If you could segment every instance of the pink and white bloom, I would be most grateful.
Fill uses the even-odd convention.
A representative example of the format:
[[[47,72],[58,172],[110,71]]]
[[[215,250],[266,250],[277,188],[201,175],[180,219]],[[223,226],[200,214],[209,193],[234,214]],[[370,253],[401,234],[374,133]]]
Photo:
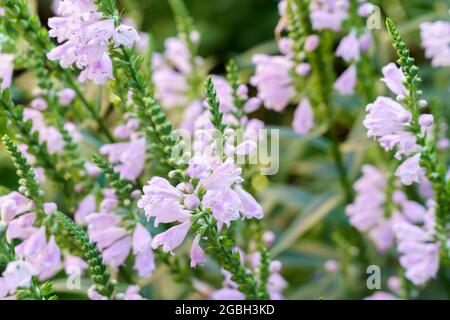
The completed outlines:
[[[336,56],[340,57],[346,61],[347,62],[355,62],[359,61],[360,57],[360,42],[357,36],[355,31],[352,31],[351,33],[342,39],[336,51]]]
[[[107,155],[109,162],[115,164],[115,170],[120,174],[123,179],[134,181],[138,178],[144,169],[146,149],[146,140],[143,138],[139,139],[132,139],[128,142],[123,142],[103,145],[100,149],[100,153]]]
[[[450,66],[450,22],[441,20],[442,21],[428,22],[422,23],[420,26],[420,32],[422,40],[422,45],[425,50],[425,55],[427,58],[432,60],[432,65],[435,67],[441,67]]]
[[[410,185],[414,183],[420,183],[422,178],[425,173],[425,169],[420,166],[421,153],[418,153],[404,161],[398,168],[395,174],[400,180],[404,185]]]
[[[398,219],[394,224],[393,228],[398,242],[397,249],[401,254],[400,263],[406,270],[405,276],[416,285],[423,285],[429,280],[435,277],[439,268],[439,256],[440,244],[435,241],[435,221],[434,208],[432,207],[427,210],[422,210],[422,217],[416,215],[414,222],[408,219]]]
[[[33,265],[28,262],[19,260],[15,261],[9,262],[4,271],[2,276],[4,283],[8,289],[11,294],[15,292],[19,288],[29,288],[31,285],[31,281],[33,276],[37,275],[37,272]]]
[[[384,252],[390,248],[394,241],[394,235],[392,229],[392,225],[389,218],[385,217],[385,208],[386,198],[385,189],[387,186],[387,179],[376,167],[368,165],[363,166],[363,176],[355,183],[354,187],[357,193],[354,202],[346,207],[346,213],[349,218],[352,225],[360,231],[368,233],[369,238],[373,241],[378,251]]]
[[[303,99],[297,108],[294,114],[294,119],[292,125],[295,132],[300,135],[304,135],[308,133],[314,126],[314,114],[310,103],[308,99]]]
[[[345,70],[335,82],[334,85],[334,89],[340,93],[342,95],[350,95],[354,94],[355,86],[356,88],[357,76],[357,72],[356,65],[352,64],[347,70]]]
[[[61,45],[48,52],[47,56],[50,60],[59,61],[63,68],[67,68],[73,65],[82,70],[78,79],[81,83],[90,80],[97,84],[103,84],[110,79],[113,79],[112,62],[109,53],[108,45],[109,41],[114,41],[116,46],[123,45],[131,48],[140,37],[133,28],[125,25],[121,25],[115,29],[114,23],[113,19],[102,19],[102,14],[97,11],[97,7],[95,3],[89,0],[65,0],[56,4],[56,13],[60,16],[50,18],[48,22],[50,29],[49,33],[50,37],[56,38]]]
[[[386,85],[390,90],[398,96],[404,96],[408,94],[408,91],[403,83],[407,80],[406,79],[400,67],[399,67],[394,63],[390,63],[381,69],[384,77],[381,79]]]
[[[195,268],[197,264],[200,264],[206,262],[206,256],[204,252],[199,243],[200,241],[200,235],[196,235],[196,236],[193,241],[191,248],[190,254],[191,264],[191,268]]]
[[[133,234],[132,239],[132,244],[133,252],[135,256],[135,263],[134,267],[137,271],[140,277],[146,278],[151,276],[156,267],[155,262],[153,251],[151,246],[152,238],[150,234],[146,228],[142,224],[138,223]]]
[[[293,67],[293,62],[283,56],[270,56],[260,54],[253,57],[252,61],[256,66],[256,71],[254,76],[250,79],[250,83],[254,86],[258,88],[258,97],[263,101],[264,105],[267,109],[272,109],[275,111],[280,112],[284,110],[295,95],[295,91],[290,72]]]
[[[348,12],[350,5],[349,0],[314,0],[310,2],[310,17],[314,31],[315,30],[321,31],[319,30],[329,29],[336,32],[341,30],[343,21],[348,18],[349,13]]]
[[[0,79],[1,81],[0,86],[0,90],[3,90],[10,87],[11,85],[14,68],[13,62],[14,60],[14,55],[12,54],[4,54],[0,53]]]
[[[412,119],[411,113],[402,106],[402,105],[388,97],[378,97],[376,101],[366,107],[368,113],[363,122],[364,126],[368,129],[368,136],[378,138],[381,146],[387,150],[392,150],[395,146],[397,149],[396,157],[399,158],[403,154],[409,155],[417,151],[419,147],[416,143],[416,137],[404,129],[409,124]]]

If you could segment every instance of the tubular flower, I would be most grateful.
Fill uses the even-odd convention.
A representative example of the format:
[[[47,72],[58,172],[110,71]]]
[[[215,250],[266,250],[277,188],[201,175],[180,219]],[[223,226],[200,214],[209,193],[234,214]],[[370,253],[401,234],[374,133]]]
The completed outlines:
[[[115,46],[123,45],[131,48],[138,39],[139,41],[139,36],[134,28],[126,25],[121,25],[115,28],[113,19],[102,20],[102,14],[98,12],[95,3],[89,0],[62,0],[57,5],[56,12],[58,16],[49,19],[48,24],[50,28],[49,35],[57,40],[61,45],[51,50],[46,56],[51,60],[57,60],[63,68],[68,68],[73,65],[82,70],[78,79],[81,83],[90,80],[97,84],[104,84],[108,80],[113,78],[113,70],[112,63],[109,53],[109,42],[113,41]]]

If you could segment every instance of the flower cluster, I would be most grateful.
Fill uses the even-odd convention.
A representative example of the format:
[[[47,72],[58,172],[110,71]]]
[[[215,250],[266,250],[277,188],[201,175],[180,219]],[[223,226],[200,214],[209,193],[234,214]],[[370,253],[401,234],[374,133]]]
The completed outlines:
[[[152,79],[155,85],[155,96],[164,108],[169,109],[181,106],[185,106],[196,102],[189,99],[190,92],[192,92],[191,83],[190,83],[192,74],[202,63],[201,57],[193,57],[184,40],[177,38],[170,38],[165,41],[165,50],[163,54],[158,53],[154,53],[152,58],[153,74]],[[198,42],[200,39],[198,32],[194,32],[191,36],[192,41]]]
[[[416,298],[429,282],[445,294],[445,272],[449,259],[450,171],[447,164],[448,126],[437,91],[420,88],[419,68],[390,18],[385,21],[399,59],[381,68],[382,82],[394,97],[380,95],[375,65],[376,44],[363,21],[378,9],[365,0],[280,0],[278,10],[280,18],[275,30],[277,52],[240,55],[225,64],[220,59],[199,57],[200,38],[183,0],[167,0],[175,16],[177,36],[152,42],[149,34],[137,31],[148,24],[137,1],[53,0],[54,17],[48,19],[48,30],[34,14],[27,0],[0,0],[0,130],[18,176],[17,182],[6,179],[0,186],[0,299],[55,299],[63,283],[82,288],[69,294],[94,300],[135,300],[167,296],[160,287],[165,285],[165,271],[182,290],[183,298],[279,300],[317,290],[293,288],[288,278],[307,262],[296,283],[308,277],[315,289],[345,287],[344,294],[352,298],[366,291],[360,286],[368,260],[378,255],[377,262],[389,262],[387,289],[364,298],[370,300]],[[424,22],[419,29],[425,54],[435,68],[449,66],[449,23],[444,21]],[[278,177],[266,177],[261,152],[270,145],[271,158],[283,166]],[[326,298],[340,298],[341,290],[327,290]],[[378,144],[368,144],[361,124]],[[152,51],[160,43],[164,47],[162,52]],[[437,98],[425,100],[421,96],[432,94]],[[288,263],[289,272],[283,272],[282,263]],[[90,80],[98,86],[79,85]],[[21,76],[13,84],[14,71]],[[314,130],[316,134],[299,139]]]
[[[67,68],[74,64],[78,68],[82,70],[78,79],[81,83],[90,80],[98,84],[103,84],[109,79],[113,79],[113,69],[111,59],[109,55],[110,41],[112,40],[115,47],[122,45],[131,48],[139,38],[139,35],[133,27],[122,24],[115,28],[115,24],[113,19],[103,19],[95,3],[89,0],[63,0],[59,2],[56,12],[60,16],[50,18],[48,24],[50,28],[49,36],[57,39],[61,45],[51,50],[47,55],[50,60],[58,60],[63,68]]]
[[[415,182],[419,183],[424,175],[424,170],[420,165],[420,158],[419,147],[416,136],[412,131],[407,129],[411,126],[413,119],[413,115],[404,105],[388,97],[381,96],[376,99],[376,101],[368,105],[366,109],[367,113],[363,123],[368,130],[368,136],[377,138],[381,146],[387,151],[396,149],[395,158],[400,159],[404,156],[408,157],[399,167],[396,173],[404,185],[409,185]],[[402,101],[404,100],[409,91],[404,84],[406,79],[400,68],[392,63],[384,67],[382,70],[384,77],[382,80],[393,93],[397,95],[397,100]],[[433,115],[429,114],[422,114],[419,118],[419,123],[422,132],[426,133],[433,124]],[[423,100],[418,103],[425,108],[427,103]]]
[[[237,220],[241,217],[262,219],[263,215],[262,208],[251,195],[240,186],[242,182],[241,169],[237,168],[231,159],[222,162],[212,163],[211,160],[202,155],[196,155],[190,160],[187,175],[190,179],[198,181],[195,185],[191,183],[182,183],[175,187],[170,184],[166,179],[154,176],[144,188],[144,194],[138,203],[139,207],[144,209],[147,217],[154,218],[155,227],[160,224],[179,223],[154,237],[152,244],[153,248],[162,247],[165,252],[171,252],[182,244],[194,222],[195,209],[210,210],[217,222],[217,229],[222,229],[224,225],[230,227],[231,222]],[[199,245],[199,236],[197,235],[193,243],[191,251],[191,267],[204,260],[204,255]]]
[[[6,54],[0,53],[0,79],[2,80],[0,85],[0,89],[2,90],[8,88],[11,84],[14,67],[13,63],[14,59],[14,55],[10,54]]]
[[[387,251],[392,245],[394,241],[394,235],[392,230],[391,219],[385,215],[386,191],[388,183],[386,177],[375,167],[367,165],[362,168],[363,176],[355,183],[354,187],[357,192],[355,201],[346,208],[346,212],[349,217],[351,224],[361,232],[367,232],[369,237],[374,243],[377,249],[381,252]]]
[[[30,288],[32,277],[36,277],[41,281],[52,278],[62,267],[61,256],[61,252],[56,242],[53,234],[48,240],[45,226],[37,227],[35,225],[36,218],[35,205],[32,201],[17,192],[14,192],[0,197],[0,213],[1,217],[0,222],[2,229],[0,235],[5,233],[5,239],[1,239],[9,244],[16,240],[21,240],[20,244],[15,246],[13,254],[16,259],[9,262],[0,279],[0,300],[15,293],[18,288]],[[56,205],[52,203],[46,203],[44,206],[46,215],[51,215],[56,209]]]
[[[96,206],[96,201],[94,195],[88,195],[81,203],[75,214],[75,219],[77,223],[82,225],[87,224],[87,228],[90,238],[101,252],[105,263],[114,269],[118,268],[125,263],[127,258],[132,251],[135,257],[135,262],[134,267],[141,278],[149,278],[155,269],[155,263],[151,246],[152,237],[148,231],[142,224],[138,223],[134,226],[134,230],[131,232],[123,226],[122,218],[114,212],[118,205],[118,199],[112,190],[106,189],[102,191],[104,196],[97,213]]]
[[[397,248],[401,255],[400,260],[400,264],[406,271],[405,276],[412,282],[417,285],[423,285],[430,279],[435,277],[439,268],[439,258],[440,244],[435,239],[436,236],[434,207],[432,206],[427,209],[419,204],[411,201],[405,201],[402,205],[402,215],[397,217],[396,221],[393,224],[393,229],[398,243]]]

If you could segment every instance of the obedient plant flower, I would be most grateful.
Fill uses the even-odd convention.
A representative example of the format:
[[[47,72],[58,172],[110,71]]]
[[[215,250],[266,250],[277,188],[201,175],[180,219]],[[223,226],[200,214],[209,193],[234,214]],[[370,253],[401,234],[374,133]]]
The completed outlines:
[[[105,263],[114,269],[118,268],[124,264],[131,251],[132,251],[135,257],[134,268],[137,272],[139,277],[146,278],[150,277],[155,269],[155,264],[153,252],[151,246],[152,238],[148,230],[140,223],[135,224],[131,231],[124,226],[120,215],[115,213],[118,206],[118,199],[112,190],[106,190],[104,190],[104,197],[100,205],[100,211],[96,212],[96,201],[93,195],[86,196],[75,213],[75,219],[78,223],[87,224],[89,236],[102,254]]]
[[[354,91],[356,86],[357,78],[357,74],[356,65],[352,64],[348,69],[341,74],[339,78],[335,81],[334,85],[334,89],[340,93],[342,95],[350,95],[354,94]]]
[[[64,148],[65,143],[61,134],[56,128],[52,126],[48,126],[43,115],[40,111],[28,108],[24,108],[23,121],[32,121],[32,131],[39,133],[39,141],[42,143],[46,142],[47,144],[48,152],[52,154],[56,153],[61,152]]]
[[[53,235],[47,241],[46,231],[45,227],[38,228],[34,226],[36,219],[35,206],[33,202],[16,191],[7,195],[0,197],[0,206],[1,220],[7,224],[6,233],[6,240],[10,243],[15,239],[22,240],[21,243],[15,246],[15,252],[16,256],[27,262],[32,266],[33,272],[40,280],[46,280],[52,277],[62,268],[60,250]],[[44,204],[45,211],[47,215],[51,215],[56,209],[55,204]]]
[[[50,18],[48,23],[50,28],[49,35],[57,40],[61,45],[51,50],[48,54],[49,60],[58,60],[63,68],[67,68],[74,64],[78,68],[82,70],[78,79],[81,83],[90,80],[98,84],[104,84],[108,79],[113,79],[112,68],[112,63],[109,53],[109,43],[113,42],[116,47],[122,45],[128,47],[132,47],[137,40],[139,40],[139,36],[135,29],[131,26],[121,25],[115,28],[113,19],[102,19],[102,13],[97,11],[97,7],[94,2],[87,0],[65,0],[59,2],[57,10],[58,17]]]
[[[397,170],[395,174],[400,178],[401,182],[405,185],[410,185],[414,183],[420,183],[422,178],[425,173],[425,169],[420,166],[420,162],[421,156],[419,152],[413,156],[409,158],[400,165]]]
[[[140,277],[145,278],[150,277],[155,269],[155,261],[151,245],[152,241],[152,238],[148,230],[142,225],[138,223],[133,234],[132,240],[132,244],[133,252],[136,258],[134,267],[138,273]]]
[[[3,90],[11,86],[12,78],[14,67],[13,62],[14,58],[14,54],[8,54],[0,53],[0,79],[1,81],[0,85],[0,89]]]
[[[438,21],[434,22],[428,22],[420,24],[420,30],[422,41],[422,45],[425,50],[425,54],[427,58],[432,59],[432,65],[435,67],[441,67],[450,66],[450,22],[446,21]]]
[[[386,84],[390,91],[398,96],[404,96],[409,92],[403,84],[406,79],[401,70],[395,63],[390,63],[382,68],[382,73],[384,78],[380,79]]]
[[[70,275],[74,273],[82,275],[84,271],[88,269],[89,265],[81,258],[77,256],[70,255],[66,255],[64,258],[64,269],[67,274]]]
[[[394,233],[398,242],[397,249],[401,254],[400,263],[406,270],[405,276],[416,285],[423,285],[430,279],[435,277],[439,268],[439,254],[440,244],[435,241],[435,223],[434,208],[431,206],[428,210],[424,209],[415,210],[413,215],[407,211],[404,212],[405,219],[397,219],[393,226]]]
[[[115,164],[115,170],[120,174],[123,179],[134,181],[140,176],[144,168],[145,158],[146,142],[145,138],[140,138],[132,137],[129,142],[123,142],[103,145],[100,149],[100,153],[107,155],[110,163]]]
[[[186,237],[192,225],[193,212],[200,204],[203,209],[210,209],[216,221],[219,230],[225,225],[229,228],[231,221],[239,220],[241,213],[244,217],[261,219],[263,215],[262,208],[251,195],[242,189],[239,185],[242,181],[240,168],[236,168],[232,160],[227,160],[222,163],[215,163],[200,154],[191,159],[187,173],[191,179],[200,179],[195,190],[190,185],[182,184],[176,187],[172,186],[166,179],[159,177],[153,177],[144,189],[144,194],[138,203],[139,207],[145,210],[145,214],[149,218],[153,217],[155,226],[161,223],[180,223],[153,237],[152,248],[162,247],[165,252],[173,253],[173,250],[180,246]],[[191,251],[191,265],[195,266],[198,262],[204,260],[204,254],[198,246],[199,238],[195,238]],[[206,191],[200,203],[198,193],[202,188]]]
[[[381,146],[387,150],[391,150],[395,147],[398,147],[396,157],[399,158],[404,154],[410,154],[418,150],[418,146],[416,143],[416,139],[412,133],[406,131],[405,127],[409,124],[412,119],[411,113],[400,104],[388,97],[378,97],[374,103],[368,105],[366,109],[368,113],[363,123],[368,130],[368,136],[378,138]]]
[[[60,250],[53,235],[47,243],[45,232],[45,228],[42,227],[36,231],[27,239],[15,248],[16,254],[23,259],[31,263],[36,271],[37,276],[41,281],[49,279],[55,275],[62,267]]]
[[[168,38],[165,43],[165,50],[163,54],[155,53],[152,58],[153,70],[153,81],[155,85],[155,97],[161,104],[163,108],[170,109],[181,106],[184,107],[195,102],[196,99],[192,100],[191,98],[196,89],[192,87],[191,79],[193,71],[197,71],[204,61],[199,57],[193,57],[185,41],[178,38]],[[192,40],[200,41],[196,32],[195,35],[191,35]]]
[[[381,146],[387,151],[396,148],[395,158],[400,159],[404,156],[410,157],[403,162],[396,171],[396,175],[404,185],[409,185],[415,182],[420,183],[424,175],[425,171],[420,165],[421,156],[419,152],[419,147],[416,136],[408,129],[412,124],[413,116],[409,110],[400,103],[393,100],[387,97],[378,97],[374,103],[368,105],[366,109],[368,113],[363,123],[368,130],[368,136],[377,138]],[[382,70],[384,77],[382,80],[392,92],[397,95],[397,100],[402,101],[409,92],[405,86],[406,78],[402,71],[396,65],[391,63],[384,67]],[[432,115],[424,114],[419,116],[419,124],[423,133],[427,134],[428,130],[433,125],[433,119]]]
[[[364,300],[399,300],[399,298],[392,294],[387,292],[379,291],[370,296],[365,298]]]
[[[354,202],[346,207],[346,213],[349,217],[351,224],[360,231],[367,233],[369,237],[374,243],[379,252],[384,252],[390,248],[394,241],[394,235],[392,229],[391,219],[385,215],[385,203],[390,200],[386,198],[386,190],[388,182],[385,176],[374,166],[366,165],[362,168],[363,176],[355,183],[354,187],[357,193]]]
[[[122,294],[117,294],[116,297],[117,300],[145,300],[139,293],[141,289],[139,286],[135,285],[132,285],[127,288],[127,290]]]
[[[348,18],[348,11],[350,4],[348,0],[313,0],[310,4],[310,16],[313,28],[316,30],[330,29],[336,32],[341,30],[343,21]]]
[[[284,110],[292,99],[295,97],[295,92],[293,80],[289,71],[293,68],[293,62],[286,57],[282,56],[271,56],[259,54],[253,57],[252,61],[256,66],[256,70],[255,75],[251,78],[250,83],[254,86],[258,88],[258,96],[263,102],[265,107],[280,112]]]
[[[346,61],[347,62],[358,61],[360,58],[360,41],[357,36],[355,31],[353,30],[350,34],[342,39],[336,51],[336,56],[340,57]]]
[[[38,274],[33,265],[25,261],[11,261],[6,267],[0,280],[0,300],[8,296],[8,294],[13,295],[18,288],[30,288],[31,284],[32,277]]]
[[[59,100],[58,101],[61,106],[66,106],[70,105],[73,101],[75,97],[76,94],[74,90],[70,88],[66,88],[58,92],[58,96]]]
[[[294,119],[292,125],[295,132],[300,135],[304,135],[308,133],[312,129],[314,125],[314,116],[312,108],[310,103],[308,99],[304,99],[297,108],[294,115]]]

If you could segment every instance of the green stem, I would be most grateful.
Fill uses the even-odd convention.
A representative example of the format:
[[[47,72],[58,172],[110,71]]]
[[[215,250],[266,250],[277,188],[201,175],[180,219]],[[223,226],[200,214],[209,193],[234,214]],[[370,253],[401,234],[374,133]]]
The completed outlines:
[[[213,218],[209,209],[205,211],[198,209],[197,213],[194,218],[194,231],[206,237],[207,246],[205,252],[213,257],[220,265],[224,269],[232,274],[231,280],[232,280],[238,284],[238,290],[244,294],[248,300],[264,299],[267,295],[267,291],[260,292],[258,289],[258,284],[252,273],[241,264],[241,259],[240,255],[237,251],[233,251],[234,245],[234,241],[227,235],[218,231],[216,220]]]

